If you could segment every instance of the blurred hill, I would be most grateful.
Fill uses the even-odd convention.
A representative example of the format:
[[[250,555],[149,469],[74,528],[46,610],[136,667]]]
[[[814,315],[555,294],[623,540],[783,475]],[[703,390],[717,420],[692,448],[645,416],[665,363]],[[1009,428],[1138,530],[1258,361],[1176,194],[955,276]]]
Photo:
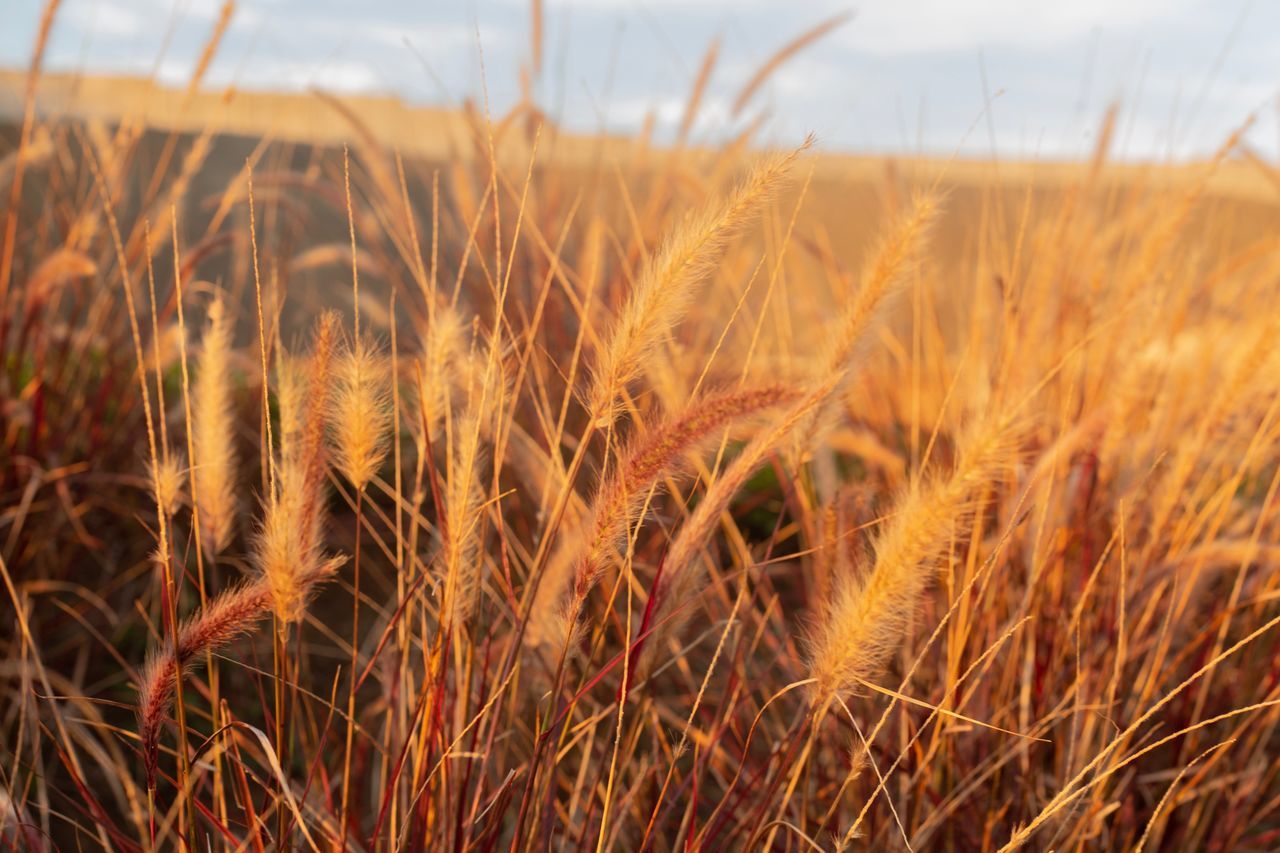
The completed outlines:
[[[394,95],[335,96],[324,92],[278,93],[238,89],[183,91],[140,77],[46,72],[37,83],[37,115],[46,120],[65,118],[116,124],[127,121],[154,130],[236,136],[336,147],[359,136],[412,157],[437,162],[476,157],[472,122],[462,110],[407,104]],[[905,152],[901,157],[870,156],[822,151],[815,159],[815,178],[880,179],[886,159],[907,165],[917,180],[943,179],[944,183],[960,185],[998,182],[1013,185],[1059,186],[1079,180],[1082,163],[1048,161],[1001,161],[994,171],[990,161],[919,158]],[[523,117],[544,122],[544,137],[554,131],[554,143],[541,146],[539,162],[574,165],[602,157],[625,162],[645,153],[641,140],[619,136],[574,134],[557,129],[543,116],[534,114]],[[1280,197],[1280,179],[1257,163],[1229,162],[1217,171],[1208,188],[1210,192],[1271,202]],[[0,68],[0,123],[15,123],[21,120],[26,82],[26,70]],[[1142,176],[1159,181],[1178,181],[1186,164],[1108,163],[1105,168],[1109,178],[1124,180]],[[493,117],[499,129],[515,117]]]
[[[253,162],[260,195],[287,213],[290,291],[318,304],[332,304],[347,235],[346,213],[341,203],[342,145],[352,146],[354,191],[400,206],[393,153],[402,155],[415,215],[429,223],[432,181],[439,181],[443,212],[440,233],[443,263],[461,262],[472,239],[467,225],[489,183],[488,157],[491,143],[501,166],[508,199],[515,199],[532,160],[538,178],[533,186],[541,234],[558,234],[579,206],[608,222],[616,235],[631,235],[633,214],[674,194],[687,209],[741,168],[748,136],[717,146],[655,147],[646,138],[568,133],[531,108],[486,120],[475,108],[445,109],[410,105],[393,96],[336,96],[322,92],[182,91],[139,78],[52,73],[41,76],[36,93],[37,132],[29,157],[70,156],[65,141],[51,140],[51,129],[82,123],[101,150],[111,129],[124,130],[130,157],[139,163],[165,164],[133,173],[131,189],[116,200],[126,220],[145,212],[132,204],[153,196],[162,178],[186,189],[174,200],[188,240],[209,239],[224,202],[243,193],[245,162]],[[988,216],[1012,246],[1026,217],[1051,221],[1069,196],[1082,190],[1110,197],[1115,209],[1173,190],[1197,195],[1191,228],[1212,228],[1226,251],[1244,251],[1258,241],[1271,239],[1280,220],[1280,182],[1273,167],[1253,155],[1233,155],[1207,177],[1204,164],[950,160],[897,156],[864,156],[823,151],[821,139],[806,163],[808,183],[798,182],[778,200],[778,211],[790,211],[802,190],[806,194],[797,224],[797,263],[811,274],[833,267],[850,281],[889,217],[919,188],[940,187],[946,197],[932,248],[946,268],[960,270],[991,250],[976,237]],[[24,107],[26,72],[0,69],[0,189],[6,182]],[[244,258],[215,256],[201,270],[244,300],[251,294]],[[371,300],[402,275],[393,265],[365,262]],[[25,194],[38,205],[44,174],[38,169],[26,181]],[[361,234],[361,258],[383,240],[376,227]],[[973,282],[946,281],[943,303],[957,298]],[[163,198],[145,211],[158,228],[168,211]],[[247,222],[238,222],[234,250],[243,254]],[[654,247],[664,235],[643,232],[644,245]]]

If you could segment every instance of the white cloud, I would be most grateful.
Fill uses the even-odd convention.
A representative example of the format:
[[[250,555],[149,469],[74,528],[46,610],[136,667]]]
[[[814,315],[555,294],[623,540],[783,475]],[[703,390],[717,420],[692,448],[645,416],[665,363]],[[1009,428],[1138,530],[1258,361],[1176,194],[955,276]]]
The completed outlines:
[[[670,8],[677,7],[686,9],[690,7],[690,0],[550,0],[545,4],[550,11],[559,8],[592,8],[606,10],[633,11],[637,9]],[[769,0],[696,0],[696,6],[702,10],[713,10],[767,7]]]
[[[596,10],[628,15],[649,10],[677,11],[684,10],[710,14],[739,10],[757,17],[767,14],[775,23],[771,25],[779,38],[785,39],[831,15],[852,10],[854,18],[839,29],[837,37],[846,44],[878,55],[976,48],[980,46],[1010,45],[1032,49],[1058,44],[1098,28],[1108,31],[1131,30],[1158,24],[1198,6],[1211,8],[1212,0],[861,0],[814,0],[803,4],[773,0],[549,0],[546,6]]]
[[[687,106],[687,96],[676,95],[617,97],[604,106],[604,118],[608,127],[614,130],[636,131],[652,116],[658,131],[670,131],[675,129],[683,119]],[[693,134],[725,129],[731,120],[730,105],[726,98],[714,95],[706,95],[702,101],[692,129]]]
[[[189,20],[207,21],[211,22],[220,16],[225,0],[177,0],[177,4],[148,0],[156,11],[167,13],[175,10],[182,18]],[[248,5],[242,3],[235,6],[235,17],[239,16],[246,10],[241,7]]]
[[[1168,142],[1170,115],[1178,153],[1209,147],[1259,107],[1263,121],[1250,137],[1271,150],[1275,143],[1275,57],[1280,45],[1280,3],[1268,0],[897,0],[545,0],[548,56],[538,93],[574,127],[638,128],[652,112],[660,135],[678,126],[706,39],[722,34],[722,52],[695,133],[714,134],[732,127],[723,104],[777,47],[827,16],[853,10],[853,19],[775,71],[755,101],[772,115],[767,133],[786,138],[816,128],[832,146],[891,148],[920,144],[933,151],[986,146],[985,122],[970,132],[985,103],[977,56],[983,50],[989,92],[1003,91],[993,107],[993,122],[1000,151],[1087,148],[1084,130],[1114,96],[1124,96],[1125,116],[1134,115],[1129,152],[1156,153]],[[295,91],[317,86],[344,93],[393,91],[426,101],[477,95],[486,83],[497,110],[518,98],[518,67],[527,55],[528,0],[448,0],[409,8],[403,0],[237,0],[236,15],[206,81]],[[146,73],[154,67],[166,30],[177,25],[158,73],[163,81],[184,85],[224,0],[64,0],[47,61],[50,68]],[[26,62],[38,20],[37,0],[18,0],[31,11],[0,32],[0,62]],[[487,64],[482,78],[476,58],[482,47]]]
[[[389,90],[387,82],[368,64],[355,60],[304,61],[280,59],[256,59],[252,64],[254,73],[250,75],[236,74],[233,68],[226,66],[214,69],[205,80],[206,85],[222,86],[234,83],[239,87],[298,92],[318,88],[338,94],[364,94]],[[186,59],[164,59],[155,70],[158,82],[171,87],[186,87],[193,70],[192,62]],[[149,70],[151,65],[149,61],[134,70]]]
[[[1098,28],[1108,32],[1137,30],[1178,17],[1196,5],[1195,0],[1041,0],[1025,0],[906,0],[859,6],[855,19],[838,32],[843,44],[874,54],[886,55],[956,50],[974,50],[980,47],[1008,46],[1035,50],[1062,44]]]
[[[446,23],[406,27],[384,22],[375,22],[362,25],[353,35],[392,48],[403,48],[406,40],[416,48],[434,51],[463,49],[474,50],[477,44],[486,48],[501,46],[511,41],[511,33],[490,26]]]
[[[112,37],[134,37],[144,32],[145,24],[143,17],[127,7],[113,3],[99,2],[94,19],[94,28],[96,32]]]
[[[368,93],[387,89],[386,81],[371,67],[366,63],[355,60],[331,60],[324,62],[306,62],[283,60],[254,60],[254,81],[270,81],[271,87],[289,90],[304,91],[313,87],[340,94]]]

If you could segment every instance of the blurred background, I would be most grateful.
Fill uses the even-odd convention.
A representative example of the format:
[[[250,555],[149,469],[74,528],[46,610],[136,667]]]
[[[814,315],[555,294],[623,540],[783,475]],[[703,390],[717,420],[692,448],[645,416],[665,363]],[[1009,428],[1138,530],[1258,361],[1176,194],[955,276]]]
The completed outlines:
[[[762,117],[760,141],[793,145],[813,130],[827,151],[1064,160],[1088,155],[1108,104],[1121,103],[1113,156],[1122,160],[1181,160],[1205,156],[1252,113],[1258,118],[1245,141],[1268,159],[1280,148],[1276,118],[1280,57],[1280,3],[1231,0],[1006,0],[776,3],[759,0],[465,0],[454,2],[239,0],[204,77],[204,87],[301,92],[316,88],[340,95],[393,95],[409,104],[450,107],[488,97],[494,115],[503,114],[527,92],[552,120],[571,131],[633,134],[648,127],[658,143],[676,138],[694,82],[709,67],[705,91],[688,139],[695,142],[720,143]],[[184,88],[224,7],[220,0],[65,0],[47,47],[45,69],[54,72],[140,76]],[[22,69],[30,62],[43,3],[18,0],[8,5],[0,35],[0,65]],[[810,38],[769,75],[747,109],[735,110],[735,99],[762,64],[806,33]],[[4,108],[15,109],[21,98],[7,97]]]

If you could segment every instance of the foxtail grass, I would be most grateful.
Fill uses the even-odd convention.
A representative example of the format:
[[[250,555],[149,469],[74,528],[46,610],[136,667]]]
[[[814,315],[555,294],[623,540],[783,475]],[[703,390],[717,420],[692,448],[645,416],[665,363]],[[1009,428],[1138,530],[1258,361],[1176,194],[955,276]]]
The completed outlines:
[[[828,400],[836,383],[834,378],[829,378],[809,389],[770,425],[752,438],[708,487],[705,495],[675,536],[663,560],[650,592],[642,631],[652,629],[654,635],[644,643],[645,656],[637,659],[644,671],[651,669],[655,656],[661,653],[667,639],[678,632],[690,615],[690,594],[698,577],[694,566],[698,554],[705,546],[729,505],[755,471],[777,450]]]
[[[856,292],[848,301],[828,344],[826,372],[832,374],[849,370],[860,362],[869,343],[869,331],[877,327],[876,318],[885,316],[917,266],[917,260],[939,211],[939,202],[933,194],[920,193],[903,213],[885,229],[867,261],[859,278]]]
[[[831,605],[818,614],[809,642],[812,705],[821,710],[834,698],[861,690],[878,675],[889,656],[898,649],[910,619],[915,614],[949,543],[963,537],[980,490],[994,488],[1016,451],[1017,425],[1006,417],[988,416],[971,425],[960,439],[954,469],[946,475],[929,475],[912,483],[896,503],[894,512],[874,539],[874,563],[865,577],[847,576],[838,580]]]
[[[297,445],[293,452],[285,453],[278,464],[276,483],[263,508],[263,522],[256,541],[255,562],[273,595],[274,612],[281,627],[297,622],[304,614],[308,588],[301,580],[316,573],[328,560],[324,553],[327,453],[325,433],[332,362],[338,331],[336,314],[326,314],[317,322],[306,370],[307,396],[298,434],[289,440]]]
[[[198,466],[196,499],[202,530],[202,541],[209,554],[216,555],[228,544],[233,534],[237,509],[236,451],[230,367],[232,336],[231,326],[223,300],[218,296],[209,306],[207,324],[197,361],[192,395],[194,424],[192,430],[195,454],[194,465]]]
[[[482,555],[480,551],[480,540],[483,518],[480,510],[483,496],[481,474],[483,459],[480,443],[480,422],[475,414],[460,418],[453,430],[454,447],[449,459],[445,489],[442,611],[441,626],[447,633],[459,630],[474,611],[480,590]]]
[[[392,403],[390,365],[369,340],[361,338],[358,329],[348,348],[339,355],[334,375],[328,417],[335,466],[356,490],[356,524],[353,580],[351,657],[348,684],[347,720],[340,824],[345,827],[349,804],[349,772],[355,726],[357,681],[358,677],[361,582],[361,549],[364,521],[363,508],[366,488],[384,462],[388,449]]]
[[[183,497],[183,491],[186,481],[185,460],[181,455],[171,451],[163,455],[154,469],[152,489],[158,504],[166,515],[174,515]]]
[[[173,643],[167,643],[154,653],[140,675],[138,706],[139,731],[148,786],[154,788],[158,770],[160,734],[174,700],[177,683],[204,654],[224,647],[237,637],[249,631],[275,608],[276,596],[268,579],[262,577],[224,591],[180,625]],[[334,573],[346,558],[332,558],[297,575],[294,580],[301,594],[308,593]]]
[[[800,148],[768,158],[755,167],[737,190],[722,203],[705,208],[668,235],[661,249],[646,263],[621,313],[608,333],[605,346],[599,353],[586,400],[596,428],[604,428],[616,420],[621,411],[619,401],[628,384],[639,375],[643,361],[681,318],[700,285],[710,275],[732,236],[739,231],[782,186],[793,163],[813,142],[809,138]]]
[[[435,441],[440,427],[450,411],[451,389],[459,375],[459,360],[466,357],[464,329],[459,313],[450,306],[439,306],[435,310],[423,343],[423,351],[414,364],[414,394],[418,415],[413,424],[415,435],[425,434],[425,441]]]
[[[1279,777],[1262,772],[1275,726],[1280,402],[1272,386],[1279,253],[1266,191],[1280,176],[1262,154],[1231,159],[1238,134],[1205,166],[1115,170],[1101,161],[1115,121],[1108,117],[1093,163],[1053,165],[1048,182],[988,163],[814,160],[788,219],[777,204],[797,153],[756,156],[757,119],[722,147],[700,142],[705,107],[730,71],[714,44],[699,67],[671,148],[606,143],[592,160],[544,121],[532,76],[508,116],[466,108],[448,167],[383,150],[359,103],[325,102],[361,141],[358,156],[317,147],[298,170],[297,148],[265,140],[207,206],[192,195],[226,166],[215,127],[168,135],[157,158],[134,123],[52,123],[29,96],[24,143],[0,161],[0,185],[11,198],[0,278],[0,576],[18,631],[0,635],[0,720],[6,750],[0,844],[263,850],[316,841],[330,849],[697,849],[865,847],[1270,848]],[[745,111],[791,54],[834,28],[828,20],[779,49],[741,89]],[[154,268],[153,223],[173,225],[172,290]],[[350,298],[318,283],[326,267],[351,265]],[[290,330],[319,315],[311,340],[286,352]],[[256,305],[256,340],[240,342],[233,325]],[[136,683],[138,719],[110,699]],[[188,330],[186,311],[198,302],[209,316]],[[1029,431],[1003,413],[1037,411]],[[135,304],[139,272],[151,305]]]
[[[681,413],[667,418],[627,445],[594,497],[585,540],[575,543],[581,552],[575,559],[563,555],[549,564],[531,609],[533,620],[525,637],[533,646],[551,642],[557,649],[569,641],[586,599],[602,572],[625,544],[629,534],[663,478],[677,476],[685,467],[685,458],[699,449],[707,440],[740,421],[794,401],[801,392],[785,385],[768,386],[710,394],[693,402]]]
[[[368,339],[353,340],[337,358],[333,373],[328,416],[334,465],[358,491],[365,489],[384,462],[389,448],[388,442],[391,423],[391,395],[389,362]]]

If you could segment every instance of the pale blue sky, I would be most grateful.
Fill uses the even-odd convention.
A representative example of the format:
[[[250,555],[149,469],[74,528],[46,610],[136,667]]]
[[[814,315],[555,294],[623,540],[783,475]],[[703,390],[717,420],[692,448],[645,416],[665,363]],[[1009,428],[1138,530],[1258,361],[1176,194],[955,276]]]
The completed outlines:
[[[894,2],[724,0],[545,0],[545,66],[537,87],[539,100],[553,116],[576,129],[634,130],[652,108],[667,135],[675,127],[708,43],[717,36],[724,42],[696,137],[722,138],[742,125],[728,117],[727,105],[758,64],[789,39],[832,14],[851,10],[853,19],[780,69],[756,101],[772,110],[765,138],[785,143],[815,130],[825,148],[846,150],[990,154],[993,142],[999,157],[1056,157],[1084,155],[1107,103],[1122,100],[1117,154],[1132,158],[1200,155],[1211,150],[1252,112],[1259,117],[1248,141],[1267,158],[1280,155],[1280,3],[1275,0],[901,0]],[[394,92],[414,102],[446,104],[479,94],[484,79],[496,113],[517,99],[519,67],[528,61],[530,4],[524,0],[345,0],[242,0],[208,79],[247,87]],[[167,82],[186,81],[222,0],[64,0],[49,48],[50,68],[159,74]],[[27,63],[42,4],[36,0],[15,0],[0,31],[0,64]],[[984,115],[984,78],[992,109]]]

